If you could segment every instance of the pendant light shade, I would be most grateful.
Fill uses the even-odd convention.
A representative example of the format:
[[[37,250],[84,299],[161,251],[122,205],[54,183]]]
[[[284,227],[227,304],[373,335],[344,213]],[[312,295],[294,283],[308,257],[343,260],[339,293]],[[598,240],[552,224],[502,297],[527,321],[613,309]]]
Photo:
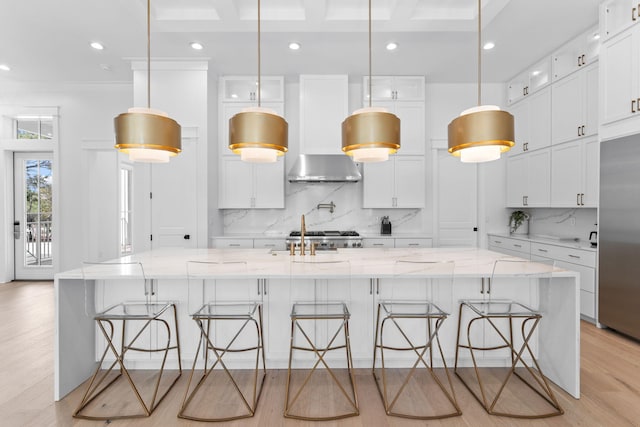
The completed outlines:
[[[241,156],[241,160],[256,163],[264,163],[275,162],[278,156],[284,155],[288,149],[288,123],[274,111],[266,108],[258,107],[253,107],[245,109],[232,117],[229,121],[229,149]]]
[[[257,84],[258,106],[244,109],[229,120],[229,149],[240,155],[242,161],[257,163],[272,163],[277,161],[277,157],[285,154],[288,150],[288,125],[285,119],[270,109],[261,107],[261,15],[260,0],[258,0],[258,80]]]
[[[352,156],[355,162],[376,162],[388,160],[389,154],[395,154],[400,147],[400,121],[398,117],[383,108],[370,107],[357,110],[342,123],[342,149],[345,154]]]
[[[515,145],[514,138],[514,119],[511,114],[493,105],[481,105],[481,0],[478,1],[478,105],[464,111],[448,125],[448,152],[455,156],[460,157],[462,162],[473,163],[485,162],[499,159],[501,154]]]
[[[114,121],[116,143],[115,148],[124,153],[129,154],[129,159],[135,162],[158,163],[168,163],[170,158],[181,152],[181,126],[164,112],[150,108],[150,0],[147,0],[147,108],[130,108],[127,113],[123,113],[117,116]]]
[[[369,37],[369,104],[367,108],[357,110],[342,122],[342,151],[353,158],[357,162],[379,162],[388,160],[388,156],[397,152],[400,147],[400,119],[392,113],[388,112],[385,108],[374,108],[371,104],[372,69],[371,52],[371,0],[369,0],[369,25],[368,29]]]

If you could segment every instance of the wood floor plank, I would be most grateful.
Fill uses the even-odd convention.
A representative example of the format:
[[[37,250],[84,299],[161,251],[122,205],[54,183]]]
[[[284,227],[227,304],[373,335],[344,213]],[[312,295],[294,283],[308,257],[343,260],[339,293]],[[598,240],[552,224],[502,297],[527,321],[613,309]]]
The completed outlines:
[[[269,370],[255,417],[228,423],[217,423],[216,426],[235,427],[269,426],[378,427],[443,426],[447,427],[510,426],[554,427],[571,426],[640,426],[640,343],[609,330],[601,330],[588,323],[581,322],[581,399],[577,400],[554,387],[557,396],[565,411],[564,416],[531,421],[489,416],[458,379],[454,377],[454,385],[458,402],[463,412],[463,416],[443,420],[424,422],[386,416],[372,374],[367,370],[356,370],[356,381],[360,406],[360,416],[338,421],[316,423],[284,419],[282,415],[286,377],[286,370]],[[0,396],[0,426],[49,426],[54,427],[106,425],[110,422],[76,420],[71,417],[84,389],[77,389],[60,402],[53,402],[53,345],[54,295],[52,282],[14,282],[0,285]],[[206,424],[176,418],[187,382],[186,373],[178,382],[167,398],[150,418],[113,421],[112,425],[142,427],[181,427],[202,426]],[[324,400],[308,398],[307,405],[322,405]]]

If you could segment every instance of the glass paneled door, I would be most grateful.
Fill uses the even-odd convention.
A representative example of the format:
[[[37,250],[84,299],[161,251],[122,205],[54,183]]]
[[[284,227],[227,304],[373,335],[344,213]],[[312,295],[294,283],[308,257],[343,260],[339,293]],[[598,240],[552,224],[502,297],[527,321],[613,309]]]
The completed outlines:
[[[20,280],[53,279],[53,245],[54,231],[52,225],[53,192],[52,153],[14,153],[14,230],[15,252],[15,279]]]

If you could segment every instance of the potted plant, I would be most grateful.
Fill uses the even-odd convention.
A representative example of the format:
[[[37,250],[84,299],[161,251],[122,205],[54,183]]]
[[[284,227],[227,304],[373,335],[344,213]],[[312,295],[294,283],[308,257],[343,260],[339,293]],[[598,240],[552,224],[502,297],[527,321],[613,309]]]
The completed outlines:
[[[526,212],[519,210],[511,212],[509,224],[509,229],[511,234],[529,234],[529,223],[530,215]]]

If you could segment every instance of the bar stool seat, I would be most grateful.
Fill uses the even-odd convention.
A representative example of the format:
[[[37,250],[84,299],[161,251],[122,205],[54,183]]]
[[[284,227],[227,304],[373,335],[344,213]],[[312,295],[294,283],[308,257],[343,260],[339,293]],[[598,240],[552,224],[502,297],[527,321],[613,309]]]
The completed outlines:
[[[347,305],[343,302],[297,302],[293,304],[291,315],[291,339],[285,400],[284,416],[288,418],[317,421],[324,420],[334,420],[359,415],[359,410],[354,375],[348,323],[350,315]],[[337,388],[346,401],[350,411],[340,414],[308,416],[293,413],[292,409],[321,363]],[[317,359],[295,394],[291,391],[292,375],[292,362],[294,355],[294,350],[298,351],[313,352]],[[347,371],[349,379],[349,391],[341,384],[334,371],[329,365],[325,356],[331,351],[345,350],[346,356]],[[329,333],[330,338],[327,342],[326,346],[320,347],[310,336],[317,320],[336,320],[337,326],[333,334]],[[305,341],[302,345],[294,343],[294,338],[296,331],[300,332]],[[344,344],[336,343],[338,336],[342,333],[344,337]],[[316,397],[321,401],[321,396]],[[308,325],[306,321],[311,321]]]
[[[539,365],[531,346],[531,340],[542,317],[540,312],[526,305],[511,299],[490,299],[486,300],[464,300],[460,301],[455,363],[454,372],[476,399],[490,415],[529,419],[545,418],[560,415],[564,413]],[[534,394],[529,400],[536,395],[552,409],[543,411],[533,410],[529,413],[518,412],[510,409],[500,410],[497,405],[503,400],[510,381],[514,377],[520,379]],[[491,389],[483,378],[489,368],[479,368],[475,351],[493,351],[505,349],[510,353],[511,362],[503,379],[497,386],[497,391]],[[550,278],[553,267],[527,261],[505,260],[497,260],[494,265],[490,286],[495,286],[495,279],[503,272],[530,271],[521,276],[532,279]],[[458,365],[459,352],[460,348],[469,350],[473,366],[477,390],[461,375]],[[493,331],[499,339],[496,345],[481,345],[472,341],[472,328],[475,323],[482,324],[489,331]],[[467,344],[461,343],[462,319],[466,312],[471,316],[466,329]],[[515,327],[513,323],[519,323],[519,328]],[[517,330],[521,331],[519,335],[513,333]]]
[[[440,342],[438,333],[448,314],[429,300],[412,300],[389,299],[379,301],[377,311],[373,363],[372,372],[387,415],[413,419],[429,420],[458,416],[462,414],[457,402],[452,382]],[[452,283],[454,262],[408,261],[397,261],[394,267],[394,279],[440,280],[449,288]],[[401,401],[411,401],[412,406],[428,403],[432,406],[439,406],[431,396],[428,401],[415,404],[415,396],[411,396],[408,385],[413,380],[418,384],[422,394],[427,393],[426,382],[417,380],[417,375],[421,373],[423,367],[429,376],[438,387],[451,409],[447,411],[434,410],[423,408],[414,414],[402,408]],[[389,376],[389,370],[398,370],[387,367],[388,358],[384,355],[389,352],[409,352],[415,354],[415,358],[399,386],[392,392],[393,388]],[[434,371],[433,360],[434,341],[436,343],[446,378],[447,387]],[[415,321],[425,321],[425,333]],[[435,279],[422,279],[422,275],[435,276]],[[381,364],[379,376],[376,371],[379,358]],[[385,334],[387,324],[391,328]],[[417,334],[416,327],[421,331]]]
[[[145,417],[150,416],[174,385],[182,374],[176,304],[172,302],[150,301],[149,297],[151,293],[147,288],[142,264],[135,262],[104,262],[100,263],[84,262],[82,270],[86,290],[87,280],[91,280],[91,274],[96,272],[98,277],[108,271],[111,277],[125,280],[138,280],[142,289],[143,284],[147,297],[147,301],[129,301],[116,304],[94,315],[95,320],[106,341],[106,346],[79,405],[73,414],[75,418],[95,420],[106,420]],[[111,413],[100,415],[88,414],[90,404],[94,410],[99,406],[103,408],[114,404],[91,405],[101,394],[114,385],[124,376],[142,410],[142,413],[127,414]],[[151,397],[145,400],[142,396],[141,385],[135,382],[127,366],[127,355],[131,352],[163,353]],[[163,392],[159,395],[168,354],[172,350],[176,350],[179,370],[176,376]],[[167,340],[163,346],[159,341],[156,347],[138,342],[145,332],[150,333],[151,325],[156,325],[159,332],[163,330]],[[121,323],[120,338],[120,347],[115,344],[116,322]],[[103,365],[109,353],[116,359],[103,371]],[[107,380],[117,365],[119,372],[114,378]],[[175,335],[175,343],[172,343],[172,328],[169,323],[172,318]],[[133,323],[135,327],[133,332],[129,332],[127,326]]]

